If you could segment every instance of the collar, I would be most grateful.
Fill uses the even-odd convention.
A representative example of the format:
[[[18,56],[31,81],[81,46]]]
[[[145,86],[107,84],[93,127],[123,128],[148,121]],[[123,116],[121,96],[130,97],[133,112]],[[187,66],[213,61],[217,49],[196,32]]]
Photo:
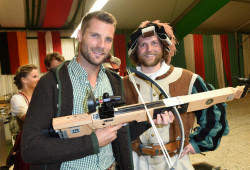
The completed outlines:
[[[154,80],[159,77],[165,74],[167,73],[165,72],[168,72],[170,68],[171,67],[164,62],[166,61],[162,61],[160,69],[156,72],[155,73],[147,74],[146,75],[152,79]],[[141,66],[137,66],[136,69],[141,72],[143,72],[141,70]]]
[[[88,73],[87,75],[87,72],[76,60],[77,57],[74,57],[70,62],[68,66],[69,71],[71,71],[75,77],[79,78],[82,77],[82,76],[87,77]],[[105,69],[103,65],[102,64],[98,75],[98,79],[103,77],[104,72],[105,74]]]

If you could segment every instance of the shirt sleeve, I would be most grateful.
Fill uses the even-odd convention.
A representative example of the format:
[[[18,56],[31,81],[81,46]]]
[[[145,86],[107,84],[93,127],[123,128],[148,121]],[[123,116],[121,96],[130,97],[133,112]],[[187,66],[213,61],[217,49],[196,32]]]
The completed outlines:
[[[194,112],[196,117],[198,126],[194,128],[194,133],[190,134],[190,141],[189,141],[197,153],[211,151],[215,150],[220,144],[221,138],[229,133],[229,128],[228,123],[226,117],[226,103],[220,103],[203,110],[199,110]],[[214,87],[212,85],[205,83],[203,79],[199,76],[197,76],[192,89],[192,94],[203,92],[207,91],[214,90]]]
[[[17,94],[15,94],[11,99],[11,112],[13,116],[18,116],[21,120],[23,116],[27,113],[28,105],[25,99],[21,95]]]

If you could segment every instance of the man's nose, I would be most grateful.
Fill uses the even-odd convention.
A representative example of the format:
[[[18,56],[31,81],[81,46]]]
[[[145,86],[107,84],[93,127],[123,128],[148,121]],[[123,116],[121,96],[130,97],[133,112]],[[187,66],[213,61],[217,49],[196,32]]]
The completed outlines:
[[[152,51],[153,47],[152,45],[148,44],[147,47],[147,51]]]
[[[104,39],[100,38],[98,41],[98,45],[97,43],[98,47],[103,48],[104,48],[105,44],[105,43]]]

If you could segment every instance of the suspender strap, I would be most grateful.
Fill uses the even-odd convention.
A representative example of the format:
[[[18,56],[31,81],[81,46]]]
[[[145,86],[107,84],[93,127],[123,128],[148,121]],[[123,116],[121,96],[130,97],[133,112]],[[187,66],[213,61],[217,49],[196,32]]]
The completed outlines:
[[[28,105],[29,105],[30,102],[28,98],[24,93],[20,92],[19,93],[20,95],[24,97]]]

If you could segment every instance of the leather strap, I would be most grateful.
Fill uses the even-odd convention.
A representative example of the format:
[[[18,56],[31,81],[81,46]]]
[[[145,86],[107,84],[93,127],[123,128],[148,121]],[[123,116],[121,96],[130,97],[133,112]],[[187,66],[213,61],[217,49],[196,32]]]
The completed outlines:
[[[137,156],[145,155],[156,156],[163,155],[162,149],[161,149],[160,145],[144,145],[140,142],[137,141],[139,140],[137,140],[132,143],[132,147],[133,151],[134,151],[139,155]],[[179,140],[177,141],[170,142],[166,144],[165,145],[165,146],[171,158],[172,157],[178,153],[178,149],[180,148],[180,142]]]

